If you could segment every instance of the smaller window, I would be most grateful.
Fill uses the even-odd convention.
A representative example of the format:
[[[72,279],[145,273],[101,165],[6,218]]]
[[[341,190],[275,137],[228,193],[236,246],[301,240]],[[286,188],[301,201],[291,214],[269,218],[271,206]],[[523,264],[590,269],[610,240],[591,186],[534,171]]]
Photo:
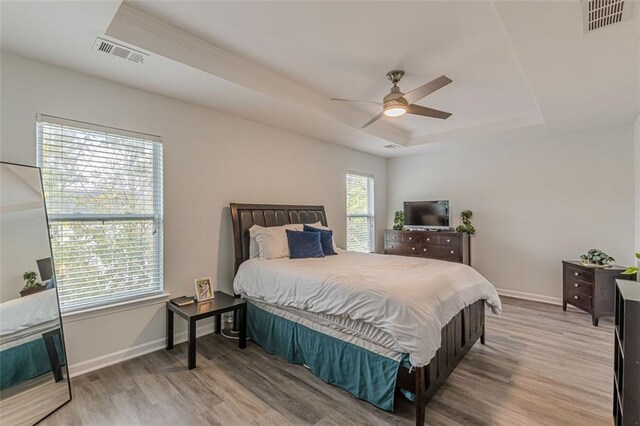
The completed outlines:
[[[374,177],[350,172],[347,172],[346,176],[347,230],[347,251],[368,252],[370,253],[375,251],[375,227],[374,204]]]

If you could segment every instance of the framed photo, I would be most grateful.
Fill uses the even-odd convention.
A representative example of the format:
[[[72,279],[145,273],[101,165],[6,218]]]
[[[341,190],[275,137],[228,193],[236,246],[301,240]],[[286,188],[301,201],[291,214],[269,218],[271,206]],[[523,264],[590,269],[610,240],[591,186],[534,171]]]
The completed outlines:
[[[205,278],[195,279],[195,288],[196,300],[199,302],[206,300],[213,299],[214,297],[214,292],[211,284],[211,280],[210,276]]]

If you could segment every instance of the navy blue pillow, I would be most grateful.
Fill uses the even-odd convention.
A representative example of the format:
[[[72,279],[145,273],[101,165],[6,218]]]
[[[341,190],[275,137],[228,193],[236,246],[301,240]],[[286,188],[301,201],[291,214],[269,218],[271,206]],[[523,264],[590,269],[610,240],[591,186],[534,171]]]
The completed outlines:
[[[316,232],[320,233],[320,238],[323,252],[325,256],[332,255],[338,254],[334,251],[333,244],[332,230],[328,230],[316,228],[312,227],[313,226],[304,225],[303,230],[305,232]]]
[[[320,258],[324,256],[320,239],[320,233],[316,232],[307,232],[287,230],[286,231],[290,256],[291,259],[314,258]]]

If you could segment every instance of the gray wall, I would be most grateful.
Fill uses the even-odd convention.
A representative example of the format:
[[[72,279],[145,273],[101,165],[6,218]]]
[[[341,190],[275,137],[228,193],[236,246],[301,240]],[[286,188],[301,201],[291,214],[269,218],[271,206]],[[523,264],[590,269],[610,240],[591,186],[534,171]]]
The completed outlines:
[[[453,224],[458,225],[460,210],[471,209],[474,213],[473,222],[479,232],[472,242],[473,265],[504,293],[556,302],[561,295],[561,260],[577,258],[590,248],[601,248],[624,265],[632,263],[634,216],[634,146],[633,127],[629,125],[573,133],[496,142],[458,143],[426,154],[390,159],[388,169],[389,217],[388,226],[392,223],[393,212],[402,208],[404,200],[451,199]]]
[[[164,210],[165,214],[164,287],[173,297],[194,293],[193,279],[205,276],[213,276],[217,289],[232,292],[232,239],[228,203],[233,202],[325,204],[330,226],[335,229],[337,245],[344,246],[346,227],[345,174],[347,170],[370,174],[375,177],[378,247],[382,247],[382,231],[386,222],[386,160],[240,118],[9,54],[2,53],[1,132],[0,159],[34,165],[36,157],[36,114],[41,113],[161,136],[164,144]],[[72,371],[78,372],[121,360],[152,349],[162,347],[164,336],[164,306],[158,301],[139,307],[121,307],[112,310],[65,317],[66,335]]]

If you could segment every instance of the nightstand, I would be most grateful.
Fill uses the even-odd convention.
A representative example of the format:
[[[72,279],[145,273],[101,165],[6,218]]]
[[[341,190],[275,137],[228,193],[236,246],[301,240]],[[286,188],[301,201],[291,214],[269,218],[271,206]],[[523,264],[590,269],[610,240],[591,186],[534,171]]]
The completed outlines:
[[[626,268],[614,265],[608,268],[594,268],[586,266],[577,261],[563,261],[563,310],[566,311],[567,303],[591,314],[593,326],[597,326],[601,316],[614,316],[614,307],[615,279],[635,279],[635,275],[620,275]]]
[[[239,332],[239,348],[243,350],[246,346],[246,301],[216,290],[214,299],[194,303],[189,305],[181,306],[174,305],[170,301],[166,303],[167,313],[167,337],[166,346],[167,350],[173,349],[174,319],[174,313],[183,318],[188,322],[188,368],[193,370],[196,366],[196,362],[195,358],[196,350],[196,322],[204,318],[215,317],[215,334],[221,333],[221,314],[232,311],[237,312]]]

